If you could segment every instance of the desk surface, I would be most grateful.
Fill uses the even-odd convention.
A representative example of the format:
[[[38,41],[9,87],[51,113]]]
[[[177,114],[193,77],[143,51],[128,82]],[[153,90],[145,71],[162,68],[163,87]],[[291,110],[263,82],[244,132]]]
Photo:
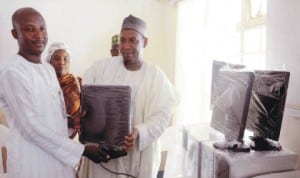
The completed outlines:
[[[282,151],[252,151],[248,153],[239,153],[227,151],[218,150],[212,147],[213,142],[202,142],[201,151],[202,158],[201,159],[201,177],[212,177],[221,178],[226,177],[235,178],[252,177],[258,175],[275,172],[281,171],[294,170],[296,167],[298,158],[297,154],[291,151],[283,149]]]
[[[300,171],[298,170],[294,170],[296,171],[289,171],[277,173],[268,174],[254,177],[252,178],[299,178],[300,176]]]
[[[186,151],[186,154],[184,164],[184,174],[187,177],[208,178],[212,177],[217,178],[229,178],[227,177],[236,178],[251,177],[263,174],[281,171],[293,170],[296,168],[298,156],[294,152],[284,149],[281,151],[252,151],[249,153],[240,153],[217,150],[212,146],[213,141],[219,140],[219,136],[212,138],[211,135],[211,129],[208,124],[204,124],[185,126],[183,129],[183,147]]]

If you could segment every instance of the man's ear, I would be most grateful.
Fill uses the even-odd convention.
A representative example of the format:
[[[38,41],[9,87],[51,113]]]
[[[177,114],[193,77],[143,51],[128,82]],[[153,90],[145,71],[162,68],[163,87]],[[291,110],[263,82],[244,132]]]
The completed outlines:
[[[16,39],[18,39],[18,37],[17,33],[15,29],[13,29],[11,30],[12,36]]]
[[[148,42],[148,38],[144,37],[144,42],[143,47],[145,48],[146,47]]]

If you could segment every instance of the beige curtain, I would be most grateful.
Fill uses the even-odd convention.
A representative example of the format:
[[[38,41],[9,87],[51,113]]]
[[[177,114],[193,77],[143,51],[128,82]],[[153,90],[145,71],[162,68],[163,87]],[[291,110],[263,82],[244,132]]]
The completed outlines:
[[[209,122],[211,113],[210,108],[211,73],[212,64],[212,60],[221,60],[236,63],[240,63],[240,33],[238,30],[237,25],[241,18],[241,5],[238,1],[218,0],[185,0],[178,3],[177,22],[177,39],[175,81],[181,97],[181,102],[176,116],[177,122],[185,124]]]

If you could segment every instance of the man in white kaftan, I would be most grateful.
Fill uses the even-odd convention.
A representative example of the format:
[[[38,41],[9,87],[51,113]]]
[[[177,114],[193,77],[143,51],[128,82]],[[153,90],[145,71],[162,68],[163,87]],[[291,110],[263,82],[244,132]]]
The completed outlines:
[[[60,87],[58,84],[57,79],[52,67],[48,64],[36,64],[29,62],[21,56],[18,55],[2,72],[0,77],[2,94],[1,101],[7,114],[9,127],[11,132],[9,140],[7,144],[8,156],[8,174],[9,178],[39,178],[47,176],[50,178],[74,178],[74,172],[75,165],[79,163],[79,160],[84,148],[84,146],[73,141],[68,138],[67,121],[64,113],[64,103]]]
[[[62,92],[58,83],[53,67],[49,64],[45,64],[41,63],[41,54],[47,43],[47,34],[45,22],[40,13],[34,9],[30,8],[21,8],[16,11],[13,16],[13,26],[12,35],[18,41],[19,49],[18,53],[0,73],[0,107],[3,107],[6,113],[9,129],[9,138],[7,142],[8,157],[7,162],[7,173],[9,178],[75,178],[75,168],[78,164],[82,155],[90,157],[95,156],[94,161],[98,162],[100,157],[96,149],[85,146],[68,138],[67,122],[64,102]]]
[[[123,56],[105,59],[97,61],[92,67],[88,69],[83,78],[83,84],[102,85],[123,85],[131,87],[131,122],[133,130],[131,136],[137,133],[137,138],[132,140],[135,143],[129,144],[130,139],[126,138],[124,148],[129,151],[127,156],[111,160],[103,165],[113,171],[120,173],[125,173],[140,178],[156,178],[160,162],[160,149],[158,140],[169,124],[173,108],[177,102],[176,92],[164,73],[157,67],[141,59],[142,55],[142,51],[146,44],[147,39],[144,35],[144,22],[136,17],[130,16],[124,19],[121,34],[121,52]],[[88,160],[84,160],[79,174],[81,178],[95,178],[99,177],[108,178],[127,178],[127,176],[113,174],[103,169],[100,165],[94,164]],[[133,26],[127,26],[126,24],[129,20]],[[136,43],[130,45],[131,41]]]

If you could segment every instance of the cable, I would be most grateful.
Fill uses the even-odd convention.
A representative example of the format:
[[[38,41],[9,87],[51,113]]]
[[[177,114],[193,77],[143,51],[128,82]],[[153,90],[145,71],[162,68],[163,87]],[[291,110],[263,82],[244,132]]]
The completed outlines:
[[[101,163],[99,163],[101,167],[111,173],[118,175],[123,175],[133,178],[137,178],[137,177],[130,175],[131,174],[121,173],[115,172],[107,168]]]

